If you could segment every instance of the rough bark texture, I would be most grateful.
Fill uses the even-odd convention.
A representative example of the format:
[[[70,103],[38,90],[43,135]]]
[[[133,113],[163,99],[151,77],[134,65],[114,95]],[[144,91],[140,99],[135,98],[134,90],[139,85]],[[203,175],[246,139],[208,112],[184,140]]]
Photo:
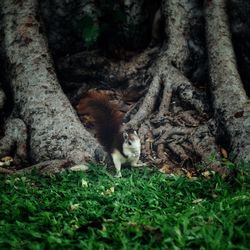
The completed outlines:
[[[238,72],[235,56],[230,35],[228,19],[226,13],[226,0],[219,0],[211,3],[207,2],[206,9],[207,37],[209,54],[209,61],[213,100],[215,111],[215,117],[217,120],[219,127],[218,135],[222,141],[228,140],[231,143],[228,145],[235,155],[238,160],[243,160],[250,161],[250,142],[249,138],[250,132],[250,103],[245,91]]]
[[[28,144],[27,137],[27,131],[26,126],[22,120],[18,119],[10,119],[6,122],[5,127],[5,133],[4,137],[0,140],[0,158],[14,153],[14,163],[17,165],[24,164],[27,160],[27,142]]]
[[[186,62],[189,55],[188,40],[190,39],[191,21],[193,17],[192,13],[192,9],[194,9],[194,1],[182,0],[180,1],[170,0],[168,1],[163,1],[163,6],[164,16],[166,17],[165,32],[168,37],[167,49],[168,59],[170,63],[171,63],[184,73],[184,66]]]
[[[5,35],[4,42],[11,80],[11,85],[14,93],[15,115],[19,116],[27,125],[29,135],[30,157],[32,162],[37,162],[54,159],[62,159],[66,158],[74,162],[84,162],[90,159],[94,159],[95,150],[99,147],[95,140],[83,127],[66,97],[59,86],[47,46],[46,40],[39,31],[42,27],[37,12],[37,1],[27,0],[29,1],[3,1],[2,6],[4,14]]]
[[[168,32],[168,43],[164,45],[162,50],[149,72],[153,75],[152,82],[144,99],[138,111],[132,118],[129,123],[132,127],[137,126],[148,117],[147,128],[143,127],[140,132],[144,142],[150,140],[152,144],[150,152],[147,150],[146,159],[150,159],[153,154],[155,156],[154,162],[162,163],[172,165],[180,165],[190,158],[194,161],[201,160],[206,160],[209,154],[217,149],[215,144],[213,126],[208,126],[213,122],[207,123],[208,111],[208,105],[206,95],[196,90],[188,79],[183,75],[186,71],[185,64],[188,59],[190,52],[188,46],[188,42],[193,18],[192,11],[197,7],[195,2],[184,0],[179,3],[170,1],[166,1],[162,8],[166,17],[166,27],[165,32]],[[161,96],[159,107],[155,109],[159,100]],[[158,113],[152,115],[153,111]],[[202,137],[202,140],[196,139]],[[147,145],[143,145],[145,149]]]

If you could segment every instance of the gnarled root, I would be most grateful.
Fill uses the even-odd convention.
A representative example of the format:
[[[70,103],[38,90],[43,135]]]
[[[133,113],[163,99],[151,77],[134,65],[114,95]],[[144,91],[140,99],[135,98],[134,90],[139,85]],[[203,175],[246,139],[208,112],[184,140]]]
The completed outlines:
[[[14,162],[15,165],[19,165],[21,163],[25,163],[27,160],[27,131],[26,126],[22,120],[18,119],[10,119],[6,122],[5,127],[5,134],[3,138],[1,138],[0,143],[0,157],[9,156],[13,156]]]

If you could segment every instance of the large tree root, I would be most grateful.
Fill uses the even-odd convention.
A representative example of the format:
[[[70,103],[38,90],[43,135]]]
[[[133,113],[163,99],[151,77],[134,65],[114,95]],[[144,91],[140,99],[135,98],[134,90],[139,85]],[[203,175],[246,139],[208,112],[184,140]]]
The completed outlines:
[[[128,124],[135,128],[139,126],[142,122],[146,124],[141,126],[139,133],[142,138],[143,146],[143,155],[147,161],[156,163],[167,164],[176,166],[181,165],[188,159],[192,159],[194,162],[202,160],[206,161],[208,156],[213,152],[217,152],[217,149],[214,137],[214,127],[207,124],[209,108],[208,99],[206,95],[194,88],[190,81],[182,74],[185,73],[185,63],[189,56],[189,52],[187,43],[190,24],[193,18],[192,14],[192,10],[194,2],[184,0],[178,3],[166,0],[164,9],[167,9],[166,32],[168,32],[169,41],[165,48],[148,72],[152,77],[152,82],[144,99],[136,114],[131,119]]]
[[[220,128],[217,132],[217,138],[224,138],[218,142],[223,145],[223,146],[232,151],[235,157],[240,160],[250,161],[250,103],[247,97],[244,89],[237,69],[235,56],[233,50],[226,11],[226,0],[220,0],[216,1],[207,1],[206,8],[207,37],[207,41],[209,53],[209,62],[211,79],[213,100],[214,100],[215,117]]]
[[[154,76],[156,77],[153,77],[152,83],[151,83],[147,93],[143,100],[143,101],[139,109],[129,122],[129,126],[130,126],[136,129],[138,126],[140,124],[153,112],[156,101],[159,96],[161,81],[160,77],[158,76]]]
[[[6,156],[12,156],[14,160],[14,164],[17,166],[26,162],[27,162],[27,131],[26,126],[22,120],[18,119],[10,119],[6,122],[5,129],[5,135],[0,141],[0,158]]]
[[[13,174],[16,172],[2,167],[0,167],[0,173],[3,174],[9,174],[7,175]]]
[[[74,164],[71,162],[67,160],[51,160],[47,161],[44,161],[24,169],[19,170],[14,172],[14,174],[25,174],[29,173],[36,172],[43,175],[47,175],[51,176],[58,173],[62,172],[66,170],[70,170],[70,169]]]
[[[86,171],[88,170],[88,166],[83,164],[79,165],[74,165],[74,163],[70,161],[66,160],[50,160],[48,161],[40,162],[40,163],[30,166],[29,167],[16,170],[11,170],[7,168],[0,167],[0,173],[3,174],[14,175],[12,174],[18,175],[29,174],[34,173],[34,172],[39,174],[48,176],[52,176],[58,173],[60,173],[67,170],[70,171]]]
[[[214,126],[208,126],[206,120],[200,121],[196,117],[195,113],[191,112],[190,117],[188,122],[184,119],[188,112],[186,111],[181,111],[172,115],[170,112],[163,117],[159,118],[157,114],[154,115],[149,119],[147,129],[143,126],[140,130],[140,135],[143,139],[144,148],[149,148],[145,145],[151,141],[150,150],[144,151],[144,157],[147,159],[152,159],[152,155],[154,155],[154,162],[163,163],[176,166],[182,164],[185,160],[190,159],[194,162],[207,160],[209,155],[213,152],[217,152],[218,150],[215,143],[214,130]]]
[[[4,0],[1,5],[3,11],[4,31],[4,44],[10,77],[11,84],[14,94],[15,115],[20,116],[27,125],[29,136],[29,154],[31,161],[35,163],[42,161],[56,159],[67,159],[76,163],[86,162],[88,160],[94,160],[97,150],[99,155],[105,156],[103,151],[96,141],[83,127],[66,97],[59,86],[53,67],[45,39],[41,33],[42,28],[37,9],[38,5],[36,0],[19,1],[11,0]]]

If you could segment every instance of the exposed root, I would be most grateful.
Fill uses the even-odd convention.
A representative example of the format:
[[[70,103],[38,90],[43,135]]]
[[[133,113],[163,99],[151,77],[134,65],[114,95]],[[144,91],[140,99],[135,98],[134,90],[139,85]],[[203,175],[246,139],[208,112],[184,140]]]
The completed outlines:
[[[67,160],[51,160],[47,161],[41,162],[35,165],[13,172],[16,174],[25,174],[29,173],[36,172],[43,175],[53,175],[57,173],[59,173],[66,170],[67,168],[68,170],[71,165],[72,167],[72,162],[71,162]]]
[[[196,128],[190,136],[192,138],[194,151],[204,159],[208,159],[212,152],[219,160],[219,156],[220,157],[215,135],[216,130],[215,129],[215,125],[213,120],[210,120],[203,124],[202,124]]]
[[[134,128],[138,127],[139,123],[140,124],[153,112],[156,101],[159,96],[160,89],[161,85],[161,80],[159,76],[154,76],[154,77],[151,84],[150,85],[147,93],[143,100],[142,104],[137,112],[132,118],[129,122],[128,125]]]
[[[195,132],[199,126],[207,127],[202,125],[208,116],[208,104],[206,99],[197,94],[197,90],[193,87],[188,79],[175,68],[167,63],[167,58],[164,56],[159,58],[154,67],[157,71],[150,69],[150,72],[154,71],[154,77],[146,95],[142,103],[137,112],[127,124],[135,128],[141,124],[147,122],[148,126],[143,126],[143,135],[151,134],[150,143],[150,156],[147,152],[145,156],[148,162],[153,160],[155,164],[162,164],[166,163],[173,166],[183,164],[188,158],[195,162],[199,159],[205,160],[207,156],[211,151],[206,152],[201,151],[209,148],[200,147],[202,143],[197,143],[200,145],[193,145],[198,142],[192,137],[197,134]],[[211,139],[214,136],[210,133],[206,141],[205,139],[204,146],[209,139],[209,143],[213,142],[210,148],[215,149],[215,140]],[[149,147],[144,137],[142,137],[143,146],[142,151]],[[198,153],[194,149],[199,149]],[[163,92],[161,90],[163,86]]]
[[[164,85],[164,86],[162,98],[159,108],[158,114],[157,114],[156,118],[158,118],[158,119],[164,116],[169,112],[172,99],[173,92],[168,88],[170,87],[165,84]]]
[[[26,126],[22,120],[18,119],[10,119],[6,122],[5,129],[5,135],[0,141],[0,157],[6,156],[13,155],[15,165],[19,165],[21,163],[25,163],[27,160],[27,131]]]
[[[150,126],[147,122],[145,123],[144,123],[140,126],[139,133],[138,133],[142,143],[142,160],[144,161],[151,162],[151,164],[154,160],[155,159],[153,149],[153,141],[154,143],[153,135],[150,128]]]
[[[202,96],[198,91],[191,83],[180,71],[173,67],[170,64],[164,74],[164,77],[167,90],[172,91],[176,94],[179,99],[178,101],[183,107],[186,110],[191,107],[197,111],[200,115],[204,115],[204,113],[207,113],[208,109],[208,105],[207,101],[209,101],[205,98],[201,98]]]
[[[160,162],[157,163],[160,164],[165,163],[167,162],[167,158],[165,150],[165,145],[163,144],[159,144],[158,146],[157,144],[157,148],[156,152],[157,150],[157,156],[159,160],[160,158]]]
[[[0,174],[11,174],[16,173],[14,171],[4,168],[0,167]]]

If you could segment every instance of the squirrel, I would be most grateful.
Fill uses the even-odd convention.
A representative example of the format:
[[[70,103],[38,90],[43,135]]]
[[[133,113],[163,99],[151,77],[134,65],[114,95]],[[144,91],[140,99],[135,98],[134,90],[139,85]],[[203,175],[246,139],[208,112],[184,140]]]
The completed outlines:
[[[121,170],[121,165],[126,163],[134,167],[144,166],[144,164],[139,162],[141,151],[141,144],[140,139],[136,131],[131,129],[125,130],[122,125],[122,116],[118,110],[118,107],[114,104],[110,102],[108,98],[104,95],[99,93],[88,93],[86,97],[81,99],[77,106],[77,110],[79,115],[89,115],[94,119],[94,123],[97,135],[97,138],[106,151],[111,155],[114,165],[116,169],[116,173],[115,177],[122,177]]]

